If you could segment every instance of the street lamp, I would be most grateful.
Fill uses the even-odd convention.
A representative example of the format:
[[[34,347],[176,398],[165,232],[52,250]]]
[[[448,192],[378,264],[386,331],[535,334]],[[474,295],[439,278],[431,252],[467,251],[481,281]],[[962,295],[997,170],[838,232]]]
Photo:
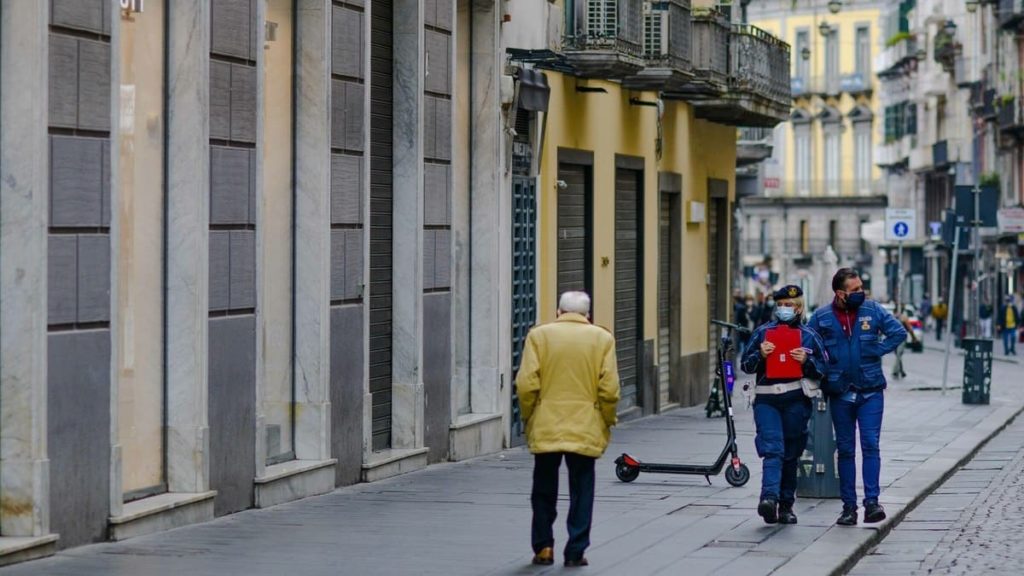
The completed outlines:
[[[953,20],[947,20],[944,25],[944,30],[951,38],[955,34],[957,26]]]
[[[832,30],[831,26],[829,25],[827,21],[822,21],[819,27],[819,31],[822,37],[828,37]]]
[[[827,5],[829,12],[833,14],[837,14],[840,10],[842,6],[842,2],[839,0],[829,0]]]
[[[979,5],[979,0],[966,0],[966,6],[967,12],[972,13],[976,11]]]
[[[804,46],[801,51],[800,55],[803,60],[809,60],[811,53],[811,52],[809,48],[810,47]]]

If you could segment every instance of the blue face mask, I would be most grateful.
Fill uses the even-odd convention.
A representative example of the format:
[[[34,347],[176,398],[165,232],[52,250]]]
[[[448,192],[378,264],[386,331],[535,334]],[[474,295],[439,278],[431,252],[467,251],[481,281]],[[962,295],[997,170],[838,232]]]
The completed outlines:
[[[853,308],[857,308],[865,302],[866,296],[866,292],[856,292],[852,293],[848,293],[846,299],[846,303],[848,307]]]
[[[795,308],[788,306],[778,306],[775,310],[775,316],[780,322],[788,324],[792,322],[796,316]]]

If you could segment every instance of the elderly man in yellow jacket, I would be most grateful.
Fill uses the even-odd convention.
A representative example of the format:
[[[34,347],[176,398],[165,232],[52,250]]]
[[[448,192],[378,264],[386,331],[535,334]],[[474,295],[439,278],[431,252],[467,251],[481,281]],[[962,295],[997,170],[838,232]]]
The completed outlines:
[[[560,296],[556,321],[532,328],[527,337],[522,361],[516,380],[516,385],[529,448],[535,459],[531,500],[533,512],[532,530],[533,564],[553,564],[554,538],[552,528],[557,513],[558,471],[564,456],[569,473],[570,506],[567,521],[569,538],[564,550],[565,566],[586,566],[585,551],[589,544],[595,484],[595,460],[604,453],[610,438],[610,429],[617,421],[616,410],[620,392],[614,338],[606,329],[591,324],[589,320],[590,298],[585,292],[566,292]]]

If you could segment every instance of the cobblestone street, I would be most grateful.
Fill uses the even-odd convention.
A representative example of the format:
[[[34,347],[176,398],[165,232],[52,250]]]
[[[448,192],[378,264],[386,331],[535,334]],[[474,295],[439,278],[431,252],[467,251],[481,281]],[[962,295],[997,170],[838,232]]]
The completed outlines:
[[[932,574],[1005,574],[1015,572],[1024,560],[1024,418],[1018,417],[1009,427],[992,440],[968,463],[951,476],[941,487],[928,497],[867,556],[859,562],[849,574],[866,576],[880,573],[917,575]]]

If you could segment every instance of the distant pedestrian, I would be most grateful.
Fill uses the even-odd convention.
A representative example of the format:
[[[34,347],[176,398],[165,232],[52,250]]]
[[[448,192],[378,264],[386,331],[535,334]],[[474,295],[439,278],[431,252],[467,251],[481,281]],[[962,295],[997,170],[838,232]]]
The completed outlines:
[[[531,491],[533,564],[552,565],[554,561],[553,525],[556,515],[560,465],[564,457],[568,469],[570,505],[567,520],[568,540],[564,549],[564,566],[587,566],[584,551],[589,547],[595,485],[595,460],[604,453],[610,439],[610,428],[616,424],[620,389],[614,337],[607,330],[590,323],[590,298],[585,292],[565,292],[560,296],[556,321],[532,328],[525,341],[522,362],[515,382],[529,449],[534,456],[533,486]]]
[[[750,327],[750,315],[749,307],[746,300],[740,290],[736,289],[733,294],[733,310],[732,321],[738,326],[749,329]],[[749,338],[749,333],[740,331],[738,341],[739,347],[738,351],[741,356],[745,352]]]
[[[811,403],[802,386],[802,379],[767,377],[767,366],[769,355],[782,354],[801,365],[804,378],[818,381],[823,377],[827,364],[823,345],[815,333],[803,325],[804,301],[802,290],[797,286],[791,285],[782,287],[775,295],[775,320],[760,327],[752,334],[749,347],[742,360],[742,369],[749,374],[756,374],[754,417],[756,429],[755,445],[762,462],[762,484],[757,512],[767,524],[797,524],[797,517],[794,511],[798,459],[807,446],[807,425],[811,412]],[[769,331],[779,326],[787,326],[800,330],[800,348],[776,351],[776,345],[766,339]]]
[[[931,328],[932,320],[931,316],[932,306],[932,302],[928,293],[925,292],[920,302],[919,309],[920,318],[922,323],[922,331],[925,332]]]
[[[879,479],[881,463],[879,445],[886,384],[881,359],[906,340],[907,334],[902,324],[890,313],[874,301],[867,300],[859,274],[851,268],[840,268],[833,277],[832,285],[835,295],[832,305],[819,307],[808,325],[823,339],[829,359],[827,378],[822,383],[822,388],[830,397],[837,448],[840,488],[843,510],[836,523],[840,525],[855,525],[857,521],[855,434],[859,432],[862,457],[862,477],[864,489],[864,523],[876,523],[886,518],[885,511],[878,501],[880,493]]]
[[[993,314],[993,307],[986,296],[979,308],[979,317],[981,332],[981,337],[988,339],[992,338]]]
[[[932,317],[935,322],[936,340],[941,341],[948,314],[948,305],[940,298],[932,307],[931,311]]]
[[[1006,303],[1001,308],[997,319],[999,330],[1003,340],[1004,350],[1004,355],[1016,355],[1016,349],[1017,331],[1021,324],[1020,319],[1021,313],[1018,307],[1016,306],[1012,297],[1008,297]]]
[[[749,315],[752,329],[756,329],[763,323],[761,320],[765,307],[765,301],[764,294],[757,290],[754,302],[750,308]]]
[[[891,374],[896,380],[906,378],[906,374],[903,362],[903,355],[907,346],[906,339],[896,348],[895,355],[895,362]],[[913,330],[908,313],[904,310],[897,318],[903,326],[911,340],[912,345],[917,343],[917,338]]]

